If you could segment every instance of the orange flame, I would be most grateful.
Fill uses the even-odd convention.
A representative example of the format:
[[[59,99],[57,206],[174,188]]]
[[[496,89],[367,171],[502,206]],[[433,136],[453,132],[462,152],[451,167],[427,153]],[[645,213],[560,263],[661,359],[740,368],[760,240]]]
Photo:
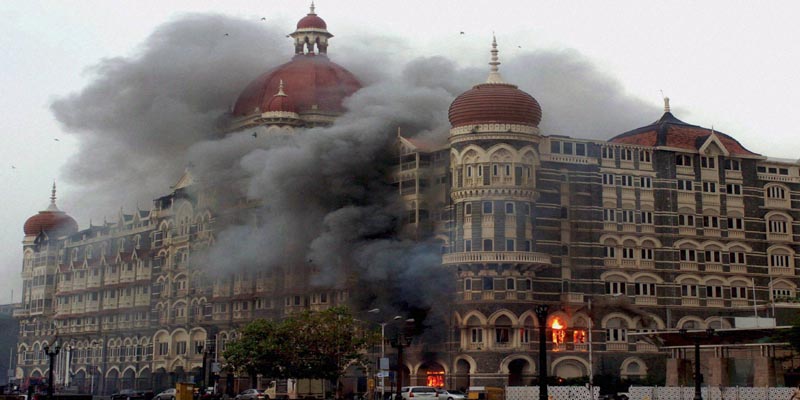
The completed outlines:
[[[560,319],[554,319],[552,323],[552,329],[556,330],[560,330],[564,328],[564,326],[562,326],[559,320]]]

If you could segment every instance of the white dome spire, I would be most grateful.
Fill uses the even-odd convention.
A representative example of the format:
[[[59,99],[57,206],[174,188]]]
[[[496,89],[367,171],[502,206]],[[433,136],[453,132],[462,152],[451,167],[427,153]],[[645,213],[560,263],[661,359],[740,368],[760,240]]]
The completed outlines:
[[[498,56],[497,44],[495,35],[493,34],[492,48],[491,53],[492,54],[490,64],[490,72],[488,77],[486,83],[498,84],[505,83],[502,77],[499,72],[499,68],[498,67],[500,64]]]

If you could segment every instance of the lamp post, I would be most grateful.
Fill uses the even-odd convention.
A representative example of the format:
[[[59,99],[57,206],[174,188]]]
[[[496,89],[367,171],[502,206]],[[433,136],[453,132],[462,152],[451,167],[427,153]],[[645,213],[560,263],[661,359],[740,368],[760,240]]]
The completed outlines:
[[[201,379],[200,383],[201,385],[201,393],[205,392],[207,385],[206,386],[207,376],[206,378],[207,370],[207,358],[211,351],[201,342],[196,345],[196,349],[198,353],[202,353]]]
[[[547,357],[546,350],[547,344],[546,329],[549,306],[545,304],[540,304],[534,307],[534,311],[537,317],[539,325],[539,400],[548,400],[547,373]]]
[[[404,362],[403,353],[404,355],[404,348],[410,346],[413,338],[411,334],[406,334],[405,329],[399,331],[392,342],[392,346],[398,349],[397,375],[396,388],[396,400],[401,400],[402,398],[401,391],[403,380],[402,370]],[[407,323],[413,323],[415,320],[412,318],[404,320]]]
[[[715,330],[713,328],[709,328],[702,332],[694,332],[690,335],[686,329],[680,329],[679,332],[684,337],[692,340],[694,345],[694,395],[693,400],[702,400],[701,388],[702,378],[700,371],[700,359],[699,350],[701,339],[709,339],[715,334]]]
[[[61,349],[61,347],[56,338],[52,351],[49,345],[44,345],[44,350],[49,359],[48,384],[47,392],[49,400],[53,400],[54,390],[54,368],[55,360],[59,353]]]
[[[390,322],[383,322],[379,322],[381,329],[381,352],[380,359],[378,364],[378,368],[380,376],[381,382],[381,400],[385,400],[385,382],[384,371],[380,365],[380,360],[385,359],[385,327],[391,322],[399,320],[403,318],[399,315],[395,315]],[[380,308],[374,308],[366,312],[368,313],[375,314],[380,313]]]

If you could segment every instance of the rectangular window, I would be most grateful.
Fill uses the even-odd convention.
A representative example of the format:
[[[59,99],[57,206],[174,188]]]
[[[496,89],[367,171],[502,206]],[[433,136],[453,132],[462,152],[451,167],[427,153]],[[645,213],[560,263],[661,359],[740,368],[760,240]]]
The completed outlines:
[[[616,210],[614,209],[604,209],[603,212],[604,217],[604,221],[609,222],[615,222],[616,220]]]
[[[573,143],[569,142],[563,142],[562,145],[563,153],[566,154],[570,155],[573,154]]]
[[[496,328],[495,329],[495,342],[498,343],[504,344],[509,342],[510,340],[510,328],[504,327],[498,327]]]
[[[515,210],[514,203],[509,202],[505,204],[505,210],[506,214],[514,214],[515,212]]]
[[[615,178],[614,174],[604,174],[602,175],[603,181],[603,185],[611,186],[615,185]]]
[[[701,166],[702,168],[711,169],[715,169],[716,167],[716,159],[713,157],[709,157],[701,156]]]
[[[697,260],[696,254],[696,250],[692,249],[681,249],[680,252],[680,261],[691,262],[696,262]]]
[[[726,160],[725,161],[725,169],[727,170],[740,171],[741,169],[740,161],[728,159]]]
[[[472,279],[467,278],[467,279],[464,280],[464,290],[467,291],[471,291],[472,289]]]
[[[734,299],[747,299],[748,297],[747,293],[748,293],[747,287],[741,286],[733,286],[735,287],[731,287],[731,298]]]
[[[641,214],[641,223],[650,225],[654,223],[653,220],[653,212],[649,211],[642,211]]]
[[[717,250],[706,250],[705,253],[705,261],[709,263],[721,263],[722,259],[721,252]]]
[[[625,259],[633,259],[635,258],[634,253],[634,248],[626,247],[625,246],[622,250],[622,258]]]
[[[614,149],[610,147],[603,147],[601,153],[602,151],[602,158],[611,160],[614,159]]]
[[[677,183],[678,190],[685,191],[692,191],[694,190],[693,181],[689,180],[678,180]]]
[[[676,158],[676,165],[681,166],[688,166],[686,167],[692,166],[692,156],[688,155],[677,155]]]
[[[530,240],[526,240],[524,243],[524,251],[530,252],[532,248],[532,244]]]
[[[471,240],[465,240],[465,252],[471,252],[472,250],[472,245]]]
[[[176,343],[176,354],[179,355],[185,355],[186,353],[187,344],[185,341],[181,341]]]
[[[641,248],[641,259],[643,260],[647,260],[652,261],[654,258],[654,250],[651,248]]]
[[[489,201],[485,201],[487,202],[483,202],[483,213],[486,214],[492,214],[493,212],[493,203]]]
[[[715,216],[703,216],[703,226],[706,228],[719,228],[719,217]]]
[[[640,177],[640,184],[641,188],[652,188],[652,178],[643,176],[644,177]]]
[[[586,145],[583,143],[576,143],[575,146],[575,154],[579,156],[586,156]]]
[[[471,343],[482,343],[483,341],[482,335],[483,331],[482,328],[471,328],[470,331],[470,335]]]
[[[694,227],[696,226],[695,221],[695,216],[691,215],[684,214],[680,214],[678,217],[679,221],[679,225],[689,227]]]
[[[694,298],[698,297],[698,285],[692,284],[684,284],[681,286],[682,296],[685,297],[689,297]]]
[[[514,278],[507,278],[506,281],[506,290],[515,290],[516,285],[515,284],[516,282]]]
[[[634,150],[622,148],[624,149],[620,149],[620,160],[625,161],[632,161],[633,159],[633,151]]]
[[[506,251],[515,251],[515,241],[512,239],[507,239],[506,242]]]
[[[484,239],[483,242],[483,251],[493,251],[493,240],[491,239]]]
[[[622,210],[621,212],[622,222],[625,223],[635,223],[634,216],[634,211],[632,210]]]
[[[717,187],[715,182],[702,182],[703,192],[708,193],[716,193],[717,191]]]
[[[743,218],[736,217],[732,217],[728,219],[729,223],[728,224],[729,229],[736,230],[744,230],[744,227]]]
[[[742,194],[742,186],[739,184],[727,184],[726,187],[726,191],[728,195],[737,195],[737,196]]]
[[[635,294],[638,296],[656,296],[656,287],[655,283],[644,283],[640,282],[635,284]]]
[[[650,163],[651,161],[651,152],[648,150],[640,150],[639,153],[640,162],[646,163]]]
[[[551,153],[556,154],[560,154],[561,152],[561,143],[560,141],[552,140],[551,143]]]
[[[494,290],[494,279],[491,277],[483,277],[482,284],[482,289],[485,290]]]
[[[624,295],[626,292],[626,282],[610,281],[612,282],[606,282],[606,290],[607,294],[616,295]]]
[[[612,246],[605,246],[604,249],[604,257],[609,258],[616,258],[615,252],[616,248]]]
[[[743,265],[746,263],[745,260],[745,253],[743,252],[729,252],[729,260],[731,264],[739,264]]]
[[[629,187],[633,187],[633,176],[627,175],[623,175],[619,177],[621,178],[621,180],[620,184],[623,186]]]
[[[465,215],[471,215],[471,210],[472,208],[470,203],[466,203],[464,207],[464,211]]]
[[[711,298],[723,298],[723,287],[721,286],[709,285],[710,286],[706,286],[706,297]]]

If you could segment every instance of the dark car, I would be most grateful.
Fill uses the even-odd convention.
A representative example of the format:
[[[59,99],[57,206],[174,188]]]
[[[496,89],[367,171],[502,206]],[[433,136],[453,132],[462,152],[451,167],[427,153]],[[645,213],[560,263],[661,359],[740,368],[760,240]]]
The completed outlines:
[[[153,398],[153,393],[150,391],[139,390],[127,389],[123,389],[118,392],[111,395],[110,398],[112,400],[149,400]]]

